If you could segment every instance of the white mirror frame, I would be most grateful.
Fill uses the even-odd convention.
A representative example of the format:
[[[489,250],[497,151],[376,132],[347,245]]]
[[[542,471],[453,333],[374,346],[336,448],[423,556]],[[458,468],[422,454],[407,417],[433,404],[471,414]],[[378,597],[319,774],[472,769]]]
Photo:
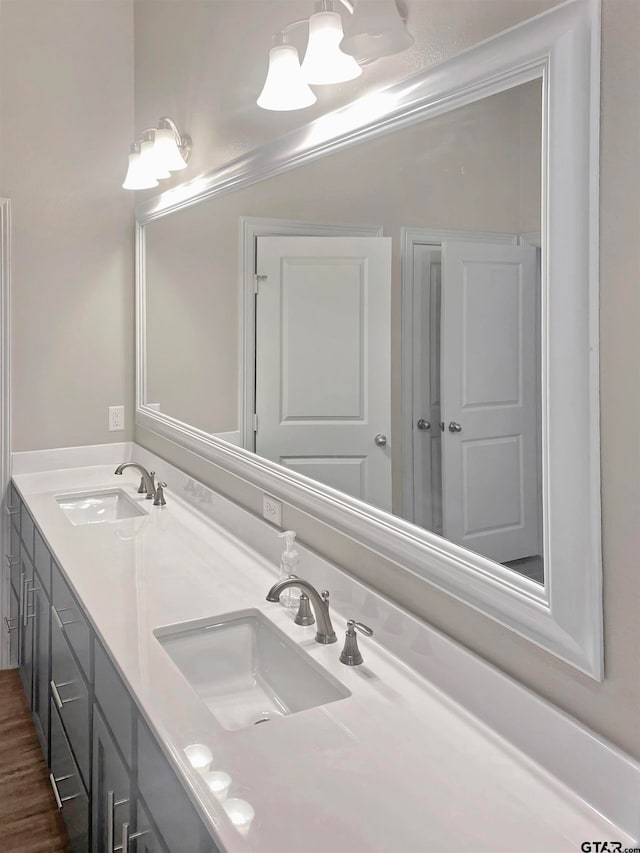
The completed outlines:
[[[137,331],[136,424],[187,448],[265,491],[301,509],[492,618],[598,680],[603,678],[598,359],[598,208],[600,0],[570,0],[420,74],[324,116],[208,174],[169,191],[137,207]],[[145,406],[146,366],[144,226],[155,219],[278,174],[325,155],[465,105],[541,76],[543,93],[542,198],[542,447],[545,587],[506,568],[396,517]]]

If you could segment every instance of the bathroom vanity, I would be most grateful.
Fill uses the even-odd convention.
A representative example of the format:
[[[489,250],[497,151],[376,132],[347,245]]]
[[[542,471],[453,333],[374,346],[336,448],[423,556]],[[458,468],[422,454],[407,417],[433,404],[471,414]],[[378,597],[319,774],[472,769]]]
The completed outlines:
[[[300,627],[292,622],[295,613],[265,599],[277,576],[278,531],[135,445],[128,453],[169,481],[166,508],[155,507],[139,492],[137,471],[114,477],[115,450],[112,465],[59,460],[19,463],[10,489],[11,643],[49,769],[50,779],[76,851],[132,851],[380,851],[574,851],[584,840],[611,839],[632,847],[640,771],[634,762],[466,651],[303,547],[299,574],[319,589],[330,589],[336,644],[315,643],[316,626]],[[340,663],[347,618],[372,626],[375,637],[360,636],[361,666]],[[528,713],[530,750],[512,740],[508,718]],[[488,726],[487,705],[505,721]]]

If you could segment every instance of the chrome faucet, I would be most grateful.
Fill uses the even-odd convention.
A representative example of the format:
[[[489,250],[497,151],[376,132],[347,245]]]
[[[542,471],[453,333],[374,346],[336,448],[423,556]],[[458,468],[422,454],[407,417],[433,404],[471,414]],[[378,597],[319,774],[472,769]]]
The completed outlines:
[[[149,473],[141,464],[130,462],[128,463],[121,463],[116,469],[114,473],[121,476],[126,468],[132,467],[139,471],[141,475],[147,495],[147,499],[154,498],[154,506],[163,506],[165,503],[162,487],[158,496],[154,480],[154,472]],[[166,482],[161,485],[166,488]]]
[[[329,593],[325,590],[320,595],[311,584],[303,579],[291,577],[279,581],[268,592],[266,600],[272,602],[278,602],[281,593],[286,589],[293,586],[298,587],[307,594],[312,604],[318,629],[315,638],[316,642],[323,644],[335,643],[337,639],[329,614]]]

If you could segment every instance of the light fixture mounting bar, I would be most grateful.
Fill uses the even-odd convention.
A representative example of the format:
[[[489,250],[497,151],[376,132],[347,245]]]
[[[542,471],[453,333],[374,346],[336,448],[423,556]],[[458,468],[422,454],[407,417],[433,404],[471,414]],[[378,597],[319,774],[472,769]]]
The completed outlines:
[[[174,134],[178,148],[185,162],[188,162],[192,148],[192,141],[189,135],[180,133],[176,124],[170,117],[165,116],[160,118],[158,126],[160,128],[166,127],[172,130]]]

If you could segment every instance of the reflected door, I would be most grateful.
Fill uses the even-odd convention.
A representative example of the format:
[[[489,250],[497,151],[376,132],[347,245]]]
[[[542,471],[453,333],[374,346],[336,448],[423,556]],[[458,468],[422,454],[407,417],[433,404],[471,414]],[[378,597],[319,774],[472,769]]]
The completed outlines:
[[[391,510],[390,398],[390,326],[391,238],[260,237],[257,241],[257,272],[260,276],[256,312],[256,453],[383,509]]]
[[[441,334],[441,358],[443,513],[443,534],[447,538],[501,563],[541,553],[538,532],[539,467],[537,463],[536,270],[535,248],[528,246],[517,247],[459,242],[442,244],[443,280]]]

